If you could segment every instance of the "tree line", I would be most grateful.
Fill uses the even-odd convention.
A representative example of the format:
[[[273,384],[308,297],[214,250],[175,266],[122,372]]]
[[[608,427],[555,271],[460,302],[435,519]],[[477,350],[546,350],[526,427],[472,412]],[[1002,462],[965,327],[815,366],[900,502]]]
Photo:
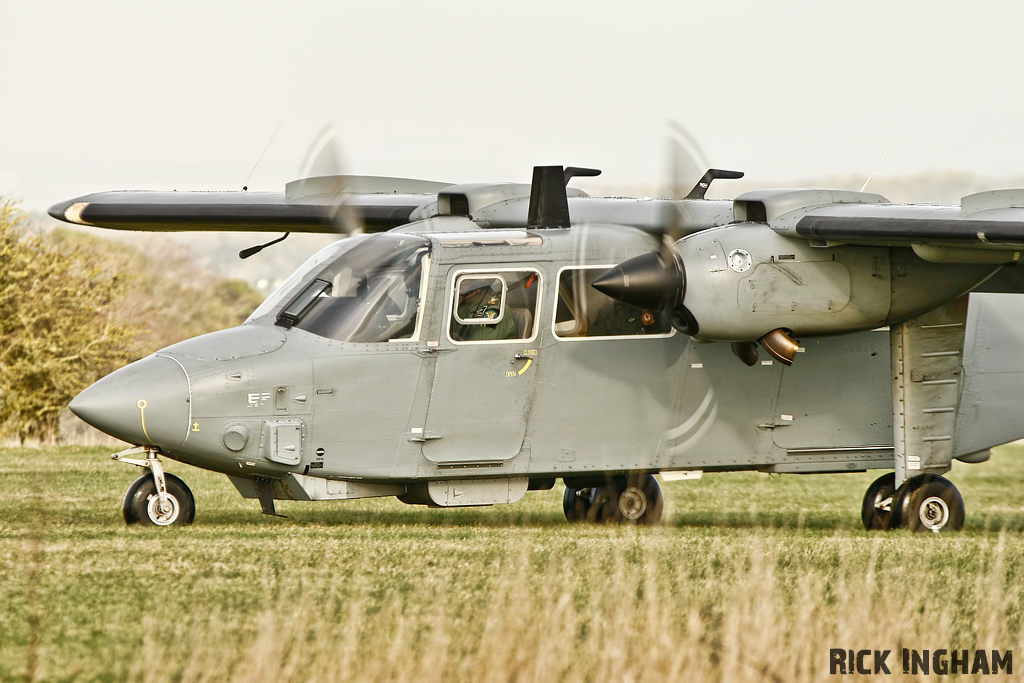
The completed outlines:
[[[60,415],[74,396],[92,383],[121,366],[185,338],[239,324],[259,303],[261,297],[242,281],[218,279],[195,265],[187,248],[167,241],[160,245],[159,254],[147,254],[130,245],[61,228],[48,231],[32,224],[14,202],[1,202],[0,207],[0,437],[54,443],[59,437]]]

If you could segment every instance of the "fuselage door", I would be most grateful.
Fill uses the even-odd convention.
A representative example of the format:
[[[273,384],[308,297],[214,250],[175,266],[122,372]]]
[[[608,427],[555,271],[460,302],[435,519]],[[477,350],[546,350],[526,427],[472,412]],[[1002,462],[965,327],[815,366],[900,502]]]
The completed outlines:
[[[423,455],[433,462],[465,466],[475,463],[485,466],[490,463],[496,466],[528,449],[525,439],[528,414],[533,395],[535,373],[533,366],[539,360],[538,347],[539,314],[541,302],[541,273],[533,268],[496,268],[457,267],[446,278],[445,314],[441,319],[439,350],[424,430]]]

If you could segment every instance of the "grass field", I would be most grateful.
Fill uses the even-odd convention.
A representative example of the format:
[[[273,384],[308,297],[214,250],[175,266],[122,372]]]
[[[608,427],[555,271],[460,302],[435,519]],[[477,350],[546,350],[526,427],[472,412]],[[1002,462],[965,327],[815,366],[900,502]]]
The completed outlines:
[[[736,473],[666,484],[666,520],[656,529],[566,524],[561,513],[561,489],[532,493],[515,506],[441,510],[406,506],[394,500],[278,504],[288,520],[263,517],[254,501],[242,500],[225,478],[172,463],[168,467],[191,485],[197,500],[196,524],[183,529],[126,528],[120,517],[121,496],[140,470],[110,461],[106,449],[0,449],[0,680],[267,681],[646,681],[652,680],[827,681],[830,648],[892,650],[888,680],[941,680],[900,674],[899,648],[1015,650],[1014,674],[976,680],[1013,680],[1024,672],[1024,446],[999,448],[989,463],[956,466],[949,477],[959,486],[968,507],[965,531],[957,534],[864,533],[859,522],[860,497],[876,474],[789,476]]]

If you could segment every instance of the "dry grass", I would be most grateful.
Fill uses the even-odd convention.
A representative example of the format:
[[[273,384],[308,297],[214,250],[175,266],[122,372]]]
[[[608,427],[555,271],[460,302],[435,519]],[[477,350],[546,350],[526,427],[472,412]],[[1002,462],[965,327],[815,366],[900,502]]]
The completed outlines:
[[[567,544],[570,556],[557,555],[526,541],[499,543],[493,563],[482,562],[478,578],[457,578],[464,561],[424,562],[423,569],[399,576],[375,566],[353,576],[345,586],[296,586],[250,613],[206,612],[189,616],[168,629],[157,617],[143,622],[144,649],[128,678],[149,681],[178,680],[442,681],[463,680],[539,681],[746,680],[818,681],[827,676],[829,647],[890,649],[962,646],[1020,650],[1019,594],[1008,568],[1005,538],[972,549],[974,570],[955,579],[948,570],[916,572],[881,558],[892,544],[831,539],[795,550],[786,533],[764,531],[739,550],[734,539],[706,539],[685,549],[665,535],[627,532],[610,536],[611,550],[597,543]],[[417,543],[408,550],[431,553],[433,543]],[[955,564],[947,551],[943,563]],[[896,670],[898,657],[888,659]]]
[[[288,520],[265,519],[218,477],[178,466],[197,494],[197,524],[189,529],[125,529],[118,520],[120,495],[137,473],[103,459],[101,451],[0,450],[0,679],[179,681],[627,681],[654,680],[811,681],[827,679],[830,648],[892,649],[888,666],[899,675],[899,647],[1023,650],[1021,623],[1024,509],[1024,448],[1003,449],[990,464],[957,468],[953,475],[968,503],[968,530],[956,535],[868,534],[859,529],[859,499],[872,475],[767,478],[763,475],[723,475],[670,484],[666,525],[652,529],[568,525],[560,520],[559,491],[532,494],[518,506],[444,511],[408,507],[394,501],[283,505]],[[50,495],[33,504],[31,481],[43,481]],[[40,549],[37,518],[48,519]]]

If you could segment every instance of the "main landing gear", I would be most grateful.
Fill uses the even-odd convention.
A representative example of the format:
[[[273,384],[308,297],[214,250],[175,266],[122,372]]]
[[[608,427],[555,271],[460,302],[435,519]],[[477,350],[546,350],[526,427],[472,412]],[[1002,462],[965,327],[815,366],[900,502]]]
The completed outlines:
[[[950,481],[939,475],[923,474],[909,479],[896,489],[894,473],[888,473],[875,481],[867,490],[862,507],[862,522],[867,530],[906,528],[916,532],[930,531],[934,532],[959,531],[963,527],[965,516],[964,504],[960,493]]]
[[[578,487],[567,485],[563,497],[563,509],[567,520],[571,522],[594,522],[651,525],[661,520],[664,502],[660,486],[653,475],[643,474],[626,476],[609,477],[602,486]]]
[[[140,524],[148,526],[188,525],[194,521],[195,507],[194,498],[188,486],[177,476],[165,472],[155,450],[150,448],[138,447],[115,453],[111,457],[115,460],[132,464],[149,469],[150,473],[143,475],[133,483],[126,493],[123,504],[123,513],[126,524]],[[145,453],[145,460],[123,457],[135,453]]]

